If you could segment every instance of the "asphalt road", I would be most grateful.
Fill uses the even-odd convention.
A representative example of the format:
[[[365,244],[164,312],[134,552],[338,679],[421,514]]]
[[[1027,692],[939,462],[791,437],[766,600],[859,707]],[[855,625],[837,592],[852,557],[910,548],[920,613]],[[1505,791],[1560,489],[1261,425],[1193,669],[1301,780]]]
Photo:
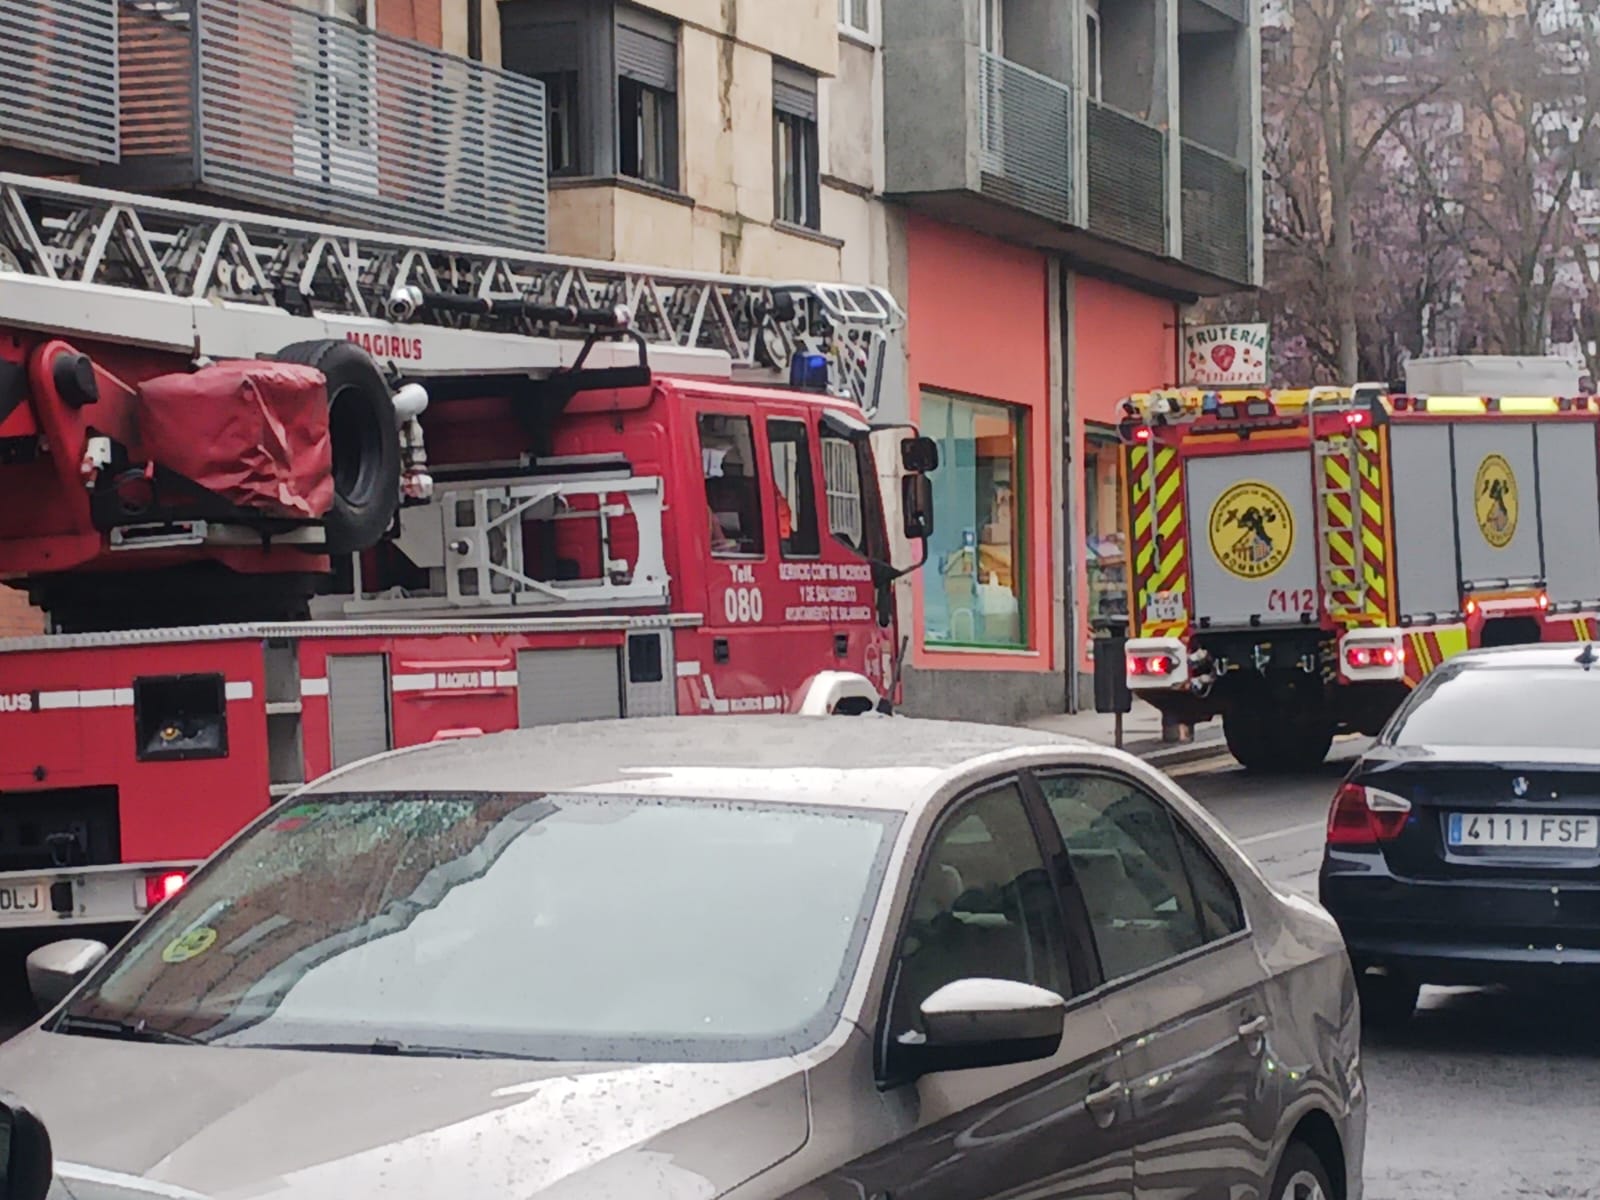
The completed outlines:
[[[1363,1057],[1370,1100],[1366,1200],[1508,1200],[1513,1197],[1563,1198],[1600,1197],[1600,1024],[1595,996],[1575,991],[1506,993],[1432,988],[1424,990],[1420,1011],[1403,1034],[1368,1038]],[[1228,828],[1272,879],[1314,897],[1328,804],[1356,744],[1343,743],[1321,774],[1288,780],[1254,780],[1225,759],[1177,767],[1174,776]]]
[[[1371,1105],[1365,1194],[1369,1200],[1493,1200],[1600,1197],[1600,1008],[1589,994],[1502,993],[1428,989],[1414,1023],[1401,1035],[1369,1040],[1363,1051]],[[1173,775],[1219,818],[1273,879],[1314,897],[1328,802],[1355,744],[1338,745],[1329,764],[1317,774],[1288,779],[1251,779],[1226,757],[1176,767]],[[0,940],[0,1039],[31,1020],[23,992],[20,964],[24,946],[14,940]]]

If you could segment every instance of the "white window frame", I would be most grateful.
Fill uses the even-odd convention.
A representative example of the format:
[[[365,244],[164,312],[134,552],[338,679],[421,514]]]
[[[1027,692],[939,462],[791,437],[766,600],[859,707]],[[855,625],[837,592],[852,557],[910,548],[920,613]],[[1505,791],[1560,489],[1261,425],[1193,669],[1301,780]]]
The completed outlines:
[[[1086,38],[1085,55],[1085,80],[1088,98],[1098,103],[1102,100],[1103,65],[1102,52],[1103,47],[1101,21],[1098,6],[1094,5],[1086,9],[1085,34]]]
[[[881,23],[880,0],[838,0],[837,26],[842,35],[876,46],[879,42]],[[865,25],[859,25],[851,18],[851,10],[859,5],[864,14]]]

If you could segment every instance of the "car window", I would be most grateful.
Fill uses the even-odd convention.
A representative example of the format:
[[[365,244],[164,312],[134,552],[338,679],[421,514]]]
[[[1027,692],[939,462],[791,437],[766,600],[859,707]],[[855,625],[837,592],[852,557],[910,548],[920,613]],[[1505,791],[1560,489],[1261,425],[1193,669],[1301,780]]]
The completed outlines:
[[[124,942],[70,1007],[72,1015],[124,1022],[221,1047],[401,1044],[459,1052],[607,1062],[752,1060],[790,1053],[823,1037],[838,1020],[892,848],[896,814],[804,804],[650,797],[426,792],[323,796],[272,815],[212,860],[178,895]]]
[[[781,553],[786,558],[816,557],[821,552],[811,452],[807,425],[801,421],[773,419],[767,425],[775,488]]]
[[[1396,746],[1490,746],[1550,749],[1571,748],[1592,749],[1600,745],[1592,713],[1600,704],[1600,673],[1570,668],[1496,667],[1453,667],[1448,664],[1424,683],[1386,729],[1382,741]]]
[[[703,412],[698,421],[712,554],[716,557],[757,557],[765,551],[760,487],[752,422],[748,417]]]
[[[1144,970],[1244,928],[1242,914],[1234,886],[1195,837],[1174,820],[1166,806],[1130,781],[1091,772],[1044,775],[1038,780],[1067,849],[1069,861],[1085,902],[1105,978],[1110,981]]]
[[[1066,994],[1070,991],[1063,926],[1057,898],[1017,785],[1009,782],[963,802],[943,823],[925,856],[898,954],[898,970],[891,1016],[891,1036],[901,1038],[921,1032],[921,1003],[939,988],[958,979],[980,977],[1025,982]]]

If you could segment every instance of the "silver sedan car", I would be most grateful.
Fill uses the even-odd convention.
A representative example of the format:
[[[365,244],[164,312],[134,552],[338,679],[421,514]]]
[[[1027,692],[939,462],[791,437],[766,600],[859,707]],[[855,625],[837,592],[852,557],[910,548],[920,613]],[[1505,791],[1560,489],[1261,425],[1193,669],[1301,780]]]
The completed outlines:
[[[755,717],[624,721],[528,730],[389,753],[334,773],[270,811],[232,841],[113,951],[80,940],[35,951],[30,978],[55,1011],[0,1049],[0,1083],[42,1119],[55,1144],[55,1194],[85,1200],[109,1197],[462,1200],[1018,1200],[1044,1197],[1359,1200],[1365,1125],[1355,986],[1336,926],[1316,905],[1273,889],[1208,816],[1161,774],[1122,753],[1032,732],[893,717]]]

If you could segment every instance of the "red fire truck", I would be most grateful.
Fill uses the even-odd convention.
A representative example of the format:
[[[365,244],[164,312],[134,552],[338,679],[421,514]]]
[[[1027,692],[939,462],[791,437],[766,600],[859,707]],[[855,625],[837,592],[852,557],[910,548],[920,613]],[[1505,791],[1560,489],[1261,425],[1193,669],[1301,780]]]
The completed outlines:
[[[1248,769],[1297,769],[1321,762],[1339,730],[1375,734],[1414,684],[1448,656],[1479,646],[1544,641],[1586,641],[1595,636],[1600,610],[1600,403],[1593,396],[1494,397],[1393,394],[1381,384],[1351,388],[1154,392],[1130,398],[1122,428],[1131,555],[1127,677],[1132,691],[1180,721],[1195,722],[1221,716],[1229,749]]]
[[[0,579],[22,588],[51,616],[52,634],[0,642],[0,927],[129,922],[181,883],[188,869],[272,800],[337,766],[388,748],[539,723],[668,713],[868,711],[893,701],[899,676],[891,581],[916,565],[932,522],[926,473],[938,464],[931,442],[870,421],[902,314],[879,289],[665,273],[330,227],[0,175]],[[901,518],[890,541],[873,442],[894,452]]]

